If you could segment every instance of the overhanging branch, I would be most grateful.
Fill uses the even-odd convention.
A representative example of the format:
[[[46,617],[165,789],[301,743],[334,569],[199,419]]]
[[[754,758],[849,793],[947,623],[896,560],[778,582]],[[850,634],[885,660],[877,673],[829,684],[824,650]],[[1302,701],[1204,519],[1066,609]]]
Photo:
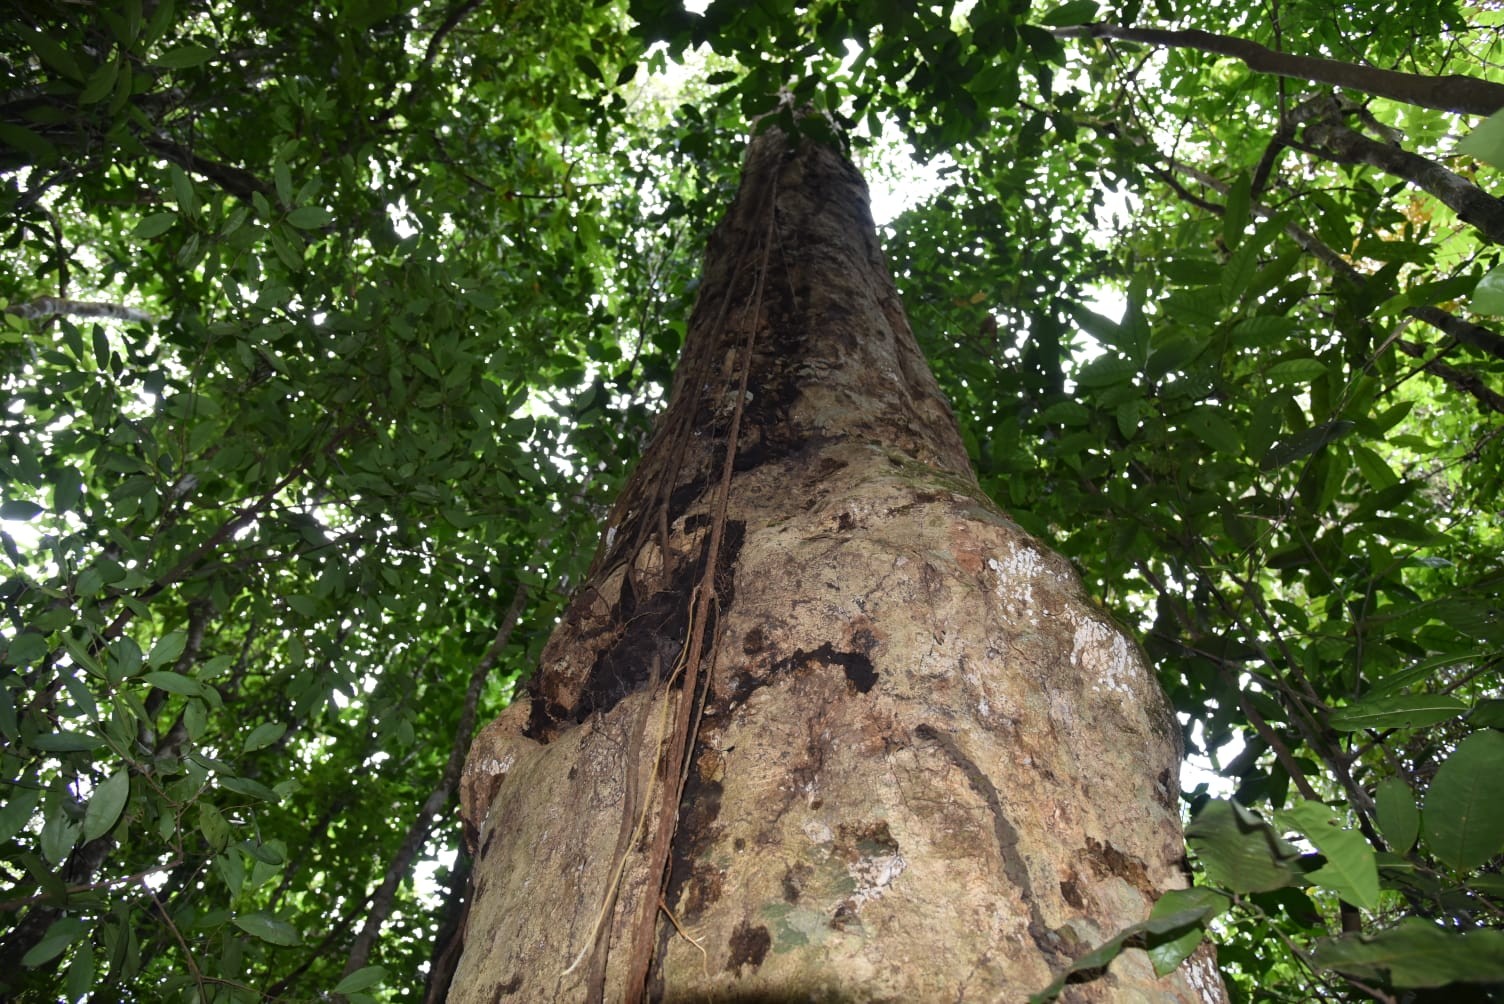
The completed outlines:
[[[1129,27],[1102,23],[1051,29],[1056,38],[1102,38],[1176,48],[1186,48],[1238,58],[1253,71],[1342,87],[1409,104],[1458,114],[1489,115],[1504,107],[1504,85],[1462,74],[1431,76],[1375,68],[1321,57],[1301,56],[1278,52],[1250,40],[1193,29],[1173,30]]]

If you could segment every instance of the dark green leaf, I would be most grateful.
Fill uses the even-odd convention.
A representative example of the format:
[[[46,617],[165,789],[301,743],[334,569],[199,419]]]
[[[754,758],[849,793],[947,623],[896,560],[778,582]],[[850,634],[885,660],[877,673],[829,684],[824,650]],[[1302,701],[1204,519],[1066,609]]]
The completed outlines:
[[[1454,698],[1443,695],[1421,694],[1370,698],[1337,710],[1329,718],[1330,726],[1339,731],[1356,731],[1364,729],[1421,728],[1455,718],[1468,710],[1468,705]]]
[[[301,936],[295,927],[266,913],[254,912],[240,915],[233,918],[233,923],[242,930],[262,940],[274,945],[291,947],[301,944]]]
[[[1440,987],[1453,983],[1488,983],[1504,981],[1504,930],[1447,931],[1426,920],[1410,917],[1389,930],[1370,935],[1353,935],[1318,942],[1313,953],[1317,965],[1361,978],[1376,978],[1402,988]]]
[[[82,838],[86,843],[110,831],[119,819],[130,793],[130,779],[127,770],[119,770],[96,787],[87,805],[83,822]]]

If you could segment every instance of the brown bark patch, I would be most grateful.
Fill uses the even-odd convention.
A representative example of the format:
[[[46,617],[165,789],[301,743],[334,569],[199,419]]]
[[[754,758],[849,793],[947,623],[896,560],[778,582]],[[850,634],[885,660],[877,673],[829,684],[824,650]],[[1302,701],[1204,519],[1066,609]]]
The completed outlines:
[[[742,966],[746,965],[755,970],[760,966],[772,944],[771,937],[767,928],[762,925],[751,927],[744,919],[734,930],[729,940],[729,956],[725,967],[726,971],[733,971],[740,975]]]

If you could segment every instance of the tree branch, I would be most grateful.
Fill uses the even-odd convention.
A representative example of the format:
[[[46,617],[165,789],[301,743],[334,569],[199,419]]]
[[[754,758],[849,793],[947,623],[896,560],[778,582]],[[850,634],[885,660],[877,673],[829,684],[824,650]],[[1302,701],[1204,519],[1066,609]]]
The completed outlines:
[[[458,783],[471,742],[481,691],[510,639],[529,597],[528,587],[519,585],[493,641],[472,671],[459,720],[456,726],[449,756],[438,784],[423,803],[386,870],[382,883],[373,894],[362,928],[354,940],[342,975],[348,976],[366,965],[381,928],[392,911],[398,886],[407,876],[413,860],[426,842],[435,817],[449,799]]]
[[[1379,142],[1329,117],[1307,124],[1303,131],[1303,139],[1320,155],[1343,164],[1365,164],[1412,183],[1447,205],[1464,221],[1476,228],[1492,243],[1504,245],[1504,201],[1488,194],[1475,184],[1433,160],[1395,146]]]
[[[1504,85],[1462,74],[1431,76],[1374,68],[1337,60],[1277,52],[1252,41],[1195,29],[1167,30],[1099,23],[1050,29],[1057,38],[1103,38],[1176,48],[1187,48],[1237,58],[1255,72],[1310,81],[1355,90],[1409,104],[1454,113],[1486,116],[1504,107]]]

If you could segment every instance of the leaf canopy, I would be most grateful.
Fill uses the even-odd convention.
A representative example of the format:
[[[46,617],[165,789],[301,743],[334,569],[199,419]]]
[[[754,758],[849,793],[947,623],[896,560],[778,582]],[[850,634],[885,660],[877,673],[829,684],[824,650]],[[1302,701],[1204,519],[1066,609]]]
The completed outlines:
[[[984,488],[1018,521],[1078,563],[1096,594],[1140,631],[1206,779],[1186,795],[1201,891],[1099,947],[1076,970],[1142,945],[1159,966],[1184,960],[1220,912],[1214,938],[1234,997],[1368,999],[1365,986],[1428,987],[1480,978],[1504,899],[1495,880],[1502,832],[1488,794],[1500,773],[1504,359],[1497,122],[1446,108],[1486,105],[1502,83],[1499,11],[1453,0],[1384,5],[1179,3],[711,3],[696,12],[673,0],[317,4],[124,1],[85,5],[21,4],[0,30],[10,81],[0,105],[0,551],[1,866],[7,879],[0,983],[38,997],[417,1000],[441,964],[465,872],[451,800],[463,745],[533,664],[670,380],[709,227],[731,196],[746,130],[786,92],[830,116],[816,140],[846,143],[879,188],[920,172],[928,190],[882,229],[913,326],[951,400]]]

